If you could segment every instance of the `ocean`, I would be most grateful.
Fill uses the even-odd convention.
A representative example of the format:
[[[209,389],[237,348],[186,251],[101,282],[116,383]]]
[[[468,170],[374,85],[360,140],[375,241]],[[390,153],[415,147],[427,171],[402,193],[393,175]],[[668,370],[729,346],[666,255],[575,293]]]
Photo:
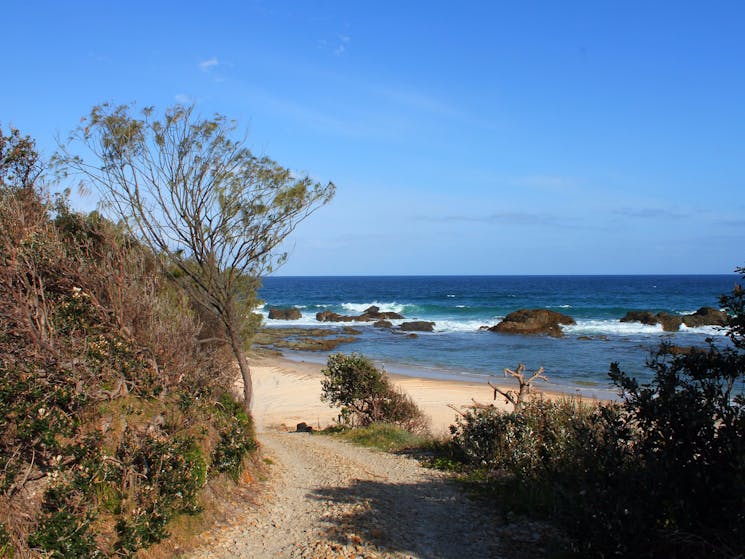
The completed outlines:
[[[335,326],[315,320],[315,313],[326,310],[348,315],[360,314],[372,304],[384,311],[396,311],[410,320],[435,321],[435,331],[412,338],[364,323],[350,324],[362,331],[357,342],[340,346],[338,351],[363,353],[390,372],[414,376],[468,380],[502,379],[504,369],[524,362],[529,372],[543,366],[550,382],[545,388],[605,398],[615,395],[607,374],[611,362],[618,362],[622,369],[644,382],[652,377],[645,364],[651,352],[663,339],[680,346],[703,345],[708,337],[726,345],[725,333],[718,327],[682,328],[678,333],[663,332],[661,327],[618,321],[630,310],[664,311],[673,314],[689,314],[704,306],[719,308],[719,295],[730,292],[740,278],[734,274],[723,275],[561,276],[267,277],[260,292],[265,318],[270,307],[298,307],[303,316],[295,321],[265,320],[267,327],[298,326],[302,327]],[[572,316],[578,324],[563,327],[564,338],[500,334],[481,330],[481,326],[494,326],[508,313],[523,308],[546,308]],[[325,362],[327,355],[315,353],[287,353],[288,358]]]

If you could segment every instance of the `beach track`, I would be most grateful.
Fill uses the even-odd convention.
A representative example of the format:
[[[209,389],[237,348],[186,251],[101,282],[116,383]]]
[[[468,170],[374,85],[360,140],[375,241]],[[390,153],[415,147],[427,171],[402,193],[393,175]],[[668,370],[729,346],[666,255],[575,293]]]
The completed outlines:
[[[271,463],[269,478],[257,503],[249,504],[237,523],[209,536],[207,544],[187,555],[193,558],[299,558],[303,559],[344,558],[418,558],[425,559],[499,558],[506,555],[501,547],[497,519],[491,516],[487,507],[475,503],[467,497],[459,486],[439,472],[424,468],[412,458],[360,447],[322,435],[303,433],[268,431],[260,434],[263,456]]]

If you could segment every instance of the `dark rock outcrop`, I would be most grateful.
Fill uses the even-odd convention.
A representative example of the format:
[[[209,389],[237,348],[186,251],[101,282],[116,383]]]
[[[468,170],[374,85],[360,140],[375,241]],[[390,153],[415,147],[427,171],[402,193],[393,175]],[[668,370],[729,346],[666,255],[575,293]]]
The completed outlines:
[[[392,325],[393,326],[391,322],[387,320],[382,319],[373,323],[373,326],[379,328],[392,328]]]
[[[656,315],[659,322],[662,326],[664,331],[670,332],[674,332],[679,330],[680,326],[683,322],[683,318],[679,315],[672,315],[665,312],[661,312]]]
[[[692,314],[686,315],[674,315],[665,312],[661,312],[654,314],[649,311],[630,311],[619,321],[623,322],[638,322],[648,325],[654,325],[661,324],[664,331],[675,332],[679,330],[681,324],[685,324],[688,327],[696,327],[713,325],[716,326],[725,326],[728,320],[728,316],[726,312],[709,307],[702,307]]]
[[[291,308],[283,308],[271,307],[269,310],[268,318],[276,320],[296,320],[301,318],[301,311],[298,309],[293,307]]]
[[[702,307],[694,313],[689,315],[685,315],[681,320],[689,327],[695,327],[711,325],[718,326],[723,326],[727,324],[729,318],[726,312],[709,307]]]
[[[657,317],[650,311],[628,311],[625,316],[620,319],[620,322],[639,322],[643,324],[650,325],[657,325],[658,321]]]
[[[398,313],[394,312],[380,312],[379,307],[375,306],[371,306],[364,311],[360,317],[361,318],[363,317],[367,320],[384,320],[403,319],[404,317]]]
[[[318,312],[316,315],[316,319],[320,322],[349,322],[354,321],[357,317],[342,315],[328,310],[326,311]]]
[[[330,311],[323,311],[316,314],[316,319],[321,322],[371,322],[383,320],[403,319],[403,316],[394,312],[380,312],[379,306],[371,306],[365,310],[362,314],[357,316],[343,315]]]
[[[404,331],[411,332],[433,332],[435,324],[434,322],[426,321],[413,321],[402,323],[399,328]]]
[[[501,333],[531,335],[547,335],[560,338],[563,334],[560,325],[566,325],[575,324],[575,320],[571,317],[558,312],[546,309],[520,309],[509,314],[498,324],[488,329],[491,331]]]

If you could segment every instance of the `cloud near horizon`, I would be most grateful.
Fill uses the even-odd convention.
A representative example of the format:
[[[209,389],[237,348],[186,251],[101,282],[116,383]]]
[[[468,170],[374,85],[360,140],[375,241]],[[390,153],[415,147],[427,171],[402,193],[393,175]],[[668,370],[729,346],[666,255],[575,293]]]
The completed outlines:
[[[676,211],[665,208],[642,208],[636,209],[628,207],[623,208],[619,208],[613,211],[614,214],[622,217],[644,219],[682,219],[692,217],[689,212]]]
[[[461,222],[466,223],[505,224],[526,226],[545,225],[543,226],[575,227],[564,219],[550,214],[544,214],[524,212],[499,212],[486,215],[475,215],[471,216],[463,215],[421,216],[417,216],[413,219],[419,221],[449,223]]]

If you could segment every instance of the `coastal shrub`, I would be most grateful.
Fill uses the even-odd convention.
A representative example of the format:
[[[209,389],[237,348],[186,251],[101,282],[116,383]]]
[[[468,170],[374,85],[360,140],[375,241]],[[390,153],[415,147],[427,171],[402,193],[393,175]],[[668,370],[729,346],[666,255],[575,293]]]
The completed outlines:
[[[87,558],[104,557],[94,541],[94,535],[90,529],[94,516],[88,506],[80,499],[80,495],[74,488],[63,485],[50,487],[45,493],[42,505],[42,513],[39,524],[38,529],[29,536],[29,546],[33,549],[44,552],[47,556],[60,559],[75,557]]]
[[[217,424],[219,431],[219,439],[211,455],[211,468],[216,472],[229,474],[236,481],[241,470],[243,459],[257,448],[254,434],[252,418],[246,413],[244,409],[229,393],[223,394],[217,407]]]
[[[538,398],[524,403],[521,411],[505,412],[495,408],[476,408],[463,413],[450,428],[453,442],[469,462],[483,468],[518,475],[525,479],[537,480],[559,470],[566,465],[577,462],[576,454],[589,446],[597,447],[597,442],[603,435],[610,418],[618,415],[618,409],[612,405],[587,404],[575,398],[568,397],[556,400],[546,400]]]
[[[421,431],[426,429],[426,421],[423,414],[409,395],[393,385],[385,372],[379,369],[365,356],[358,354],[345,355],[341,353],[336,353],[329,356],[326,367],[322,371],[324,378],[322,382],[322,400],[341,408],[340,422],[354,426],[365,426],[375,423],[391,423],[412,431]]]

